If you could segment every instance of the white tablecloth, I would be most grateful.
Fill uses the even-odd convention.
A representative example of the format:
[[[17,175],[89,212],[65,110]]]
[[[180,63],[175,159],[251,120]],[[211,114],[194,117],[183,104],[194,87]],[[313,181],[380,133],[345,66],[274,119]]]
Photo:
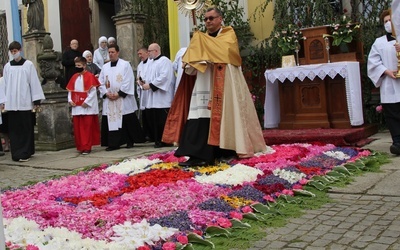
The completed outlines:
[[[347,100],[350,122],[352,126],[358,126],[364,124],[363,115],[362,97],[359,62],[338,62],[334,63],[315,64],[270,70],[265,70],[266,86],[266,92],[264,108],[264,128],[277,128],[280,121],[280,114],[279,91],[278,81],[282,83],[286,80],[292,82],[297,78],[302,81],[307,77],[311,80],[313,80],[317,77],[323,80],[327,76],[334,79],[338,74],[345,79],[345,83]]]

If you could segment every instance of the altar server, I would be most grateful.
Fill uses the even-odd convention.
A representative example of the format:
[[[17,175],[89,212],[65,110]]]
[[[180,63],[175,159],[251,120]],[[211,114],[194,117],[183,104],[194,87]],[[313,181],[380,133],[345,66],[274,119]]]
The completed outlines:
[[[166,144],[161,142],[163,132],[169,109],[171,105],[174,94],[174,84],[175,80],[173,71],[172,62],[166,57],[161,55],[161,49],[159,45],[154,43],[148,47],[149,56],[153,61],[148,71],[147,82],[143,83],[142,87],[144,91],[148,91],[148,100],[146,105],[148,117],[148,123],[150,127],[150,132],[155,142],[154,148],[166,146]]]
[[[83,155],[86,155],[90,153],[93,145],[100,145],[100,131],[98,117],[99,112],[97,94],[97,88],[100,84],[96,77],[90,72],[86,70],[87,64],[86,66],[87,60],[83,57],[79,57],[75,59],[75,65],[77,73],[72,76],[66,88],[68,91],[68,102],[72,107],[72,111],[74,131],[75,142],[77,150]]]
[[[384,10],[381,15],[381,21],[383,22],[386,34],[376,39],[371,48],[368,58],[368,75],[375,86],[380,88],[380,97],[387,126],[391,134],[393,143],[390,147],[390,152],[393,154],[400,155],[400,79],[395,76],[398,69],[398,62],[397,55],[400,51],[400,46],[392,35],[391,15],[389,10]]]
[[[148,81],[147,79],[148,75],[149,68],[153,60],[149,58],[149,53],[147,47],[143,47],[137,50],[137,54],[141,61],[137,67],[137,87],[139,100],[140,110],[141,114],[143,131],[145,135],[147,141],[153,141],[152,135],[149,130],[148,117],[147,119],[148,114],[147,113],[148,111],[146,107],[148,99],[149,92],[142,89],[141,85]]]
[[[41,103],[45,98],[35,67],[32,62],[21,57],[21,44],[16,41],[10,43],[9,50],[13,56],[13,60],[7,63],[4,68],[5,93],[6,97],[4,109],[8,112],[9,124],[9,134],[12,159],[15,161],[28,161],[35,152],[34,141],[34,134],[35,116],[32,110],[37,110]]]
[[[103,67],[99,77],[100,84],[100,95],[103,100],[103,110],[101,134],[101,146],[108,146],[105,151],[110,151],[119,149],[121,145],[126,143],[128,148],[132,148],[135,142],[143,142],[144,138],[142,130],[138,119],[135,113],[138,109],[135,97],[135,81],[132,68],[129,62],[119,58],[119,46],[115,44],[108,48],[109,52],[110,62],[106,63]]]

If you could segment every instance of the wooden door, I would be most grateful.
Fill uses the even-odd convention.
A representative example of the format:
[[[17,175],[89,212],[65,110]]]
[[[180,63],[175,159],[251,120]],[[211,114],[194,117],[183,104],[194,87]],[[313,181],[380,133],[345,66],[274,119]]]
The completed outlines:
[[[62,49],[64,50],[69,47],[71,39],[77,39],[79,43],[79,51],[89,50],[93,51],[93,46],[90,39],[90,31],[91,11],[89,7],[89,0],[59,0],[60,2],[61,25],[61,29]]]

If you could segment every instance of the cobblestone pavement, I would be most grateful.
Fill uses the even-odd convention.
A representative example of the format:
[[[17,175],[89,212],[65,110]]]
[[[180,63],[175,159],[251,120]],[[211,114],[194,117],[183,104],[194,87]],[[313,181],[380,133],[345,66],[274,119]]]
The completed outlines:
[[[366,173],[362,176],[356,177],[354,182],[343,188],[333,188],[328,195],[332,198],[333,202],[327,204],[316,210],[307,210],[303,216],[289,220],[285,226],[280,228],[269,228],[265,230],[266,236],[261,240],[256,242],[249,250],[269,249],[282,249],[289,250],[293,249],[318,250],[330,249],[335,250],[367,249],[371,250],[400,249],[400,157],[391,157],[391,162],[382,166],[380,173]],[[389,133],[383,132],[372,137],[378,139],[365,147],[374,150],[387,153],[391,142]]]
[[[19,187],[26,184],[30,182],[37,182],[50,179],[55,176],[59,176],[66,175],[72,171],[66,170],[58,170],[48,169],[29,167],[20,166],[0,165],[0,189],[10,188],[14,188]]]
[[[334,250],[347,249],[368,249],[373,250],[396,249],[400,249],[400,196],[390,196],[361,195],[345,194],[330,194],[329,196],[336,201],[325,205],[321,208],[316,210],[309,210],[300,218],[293,219],[284,227],[275,229],[271,228],[266,229],[266,238],[255,243],[251,250],[266,249],[302,249],[311,250],[330,249]]]

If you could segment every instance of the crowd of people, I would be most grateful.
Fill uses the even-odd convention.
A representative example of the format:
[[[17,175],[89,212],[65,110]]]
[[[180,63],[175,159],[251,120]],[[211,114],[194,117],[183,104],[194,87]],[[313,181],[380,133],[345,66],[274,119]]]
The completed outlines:
[[[211,164],[216,160],[225,161],[237,157],[249,157],[266,149],[262,131],[250,93],[240,68],[241,60],[237,39],[233,28],[222,26],[223,18],[221,11],[216,8],[209,8],[206,13],[204,21],[207,33],[196,31],[188,47],[182,48],[177,54],[174,62],[162,54],[161,48],[156,42],[137,50],[137,54],[140,59],[135,78],[131,63],[119,57],[120,49],[115,38],[99,37],[98,47],[94,52],[88,51],[81,53],[77,39],[71,40],[69,49],[63,53],[62,60],[65,70],[65,86],[60,86],[68,90],[68,102],[71,107],[76,148],[83,155],[89,154],[95,144],[104,146],[106,151],[118,150],[124,145],[130,149],[137,143],[152,141],[156,148],[172,145],[179,145],[175,156],[188,156],[189,160],[179,165],[186,166],[201,166]],[[26,161],[34,154],[33,133],[34,117],[31,112],[45,98],[33,63],[20,56],[21,45],[17,42],[12,42],[9,49],[14,59],[5,66],[5,90],[3,99],[0,82],[0,100],[8,114],[8,125],[19,130],[17,134],[13,129],[9,130],[12,158],[17,161]],[[9,99],[11,95],[22,97]]]

